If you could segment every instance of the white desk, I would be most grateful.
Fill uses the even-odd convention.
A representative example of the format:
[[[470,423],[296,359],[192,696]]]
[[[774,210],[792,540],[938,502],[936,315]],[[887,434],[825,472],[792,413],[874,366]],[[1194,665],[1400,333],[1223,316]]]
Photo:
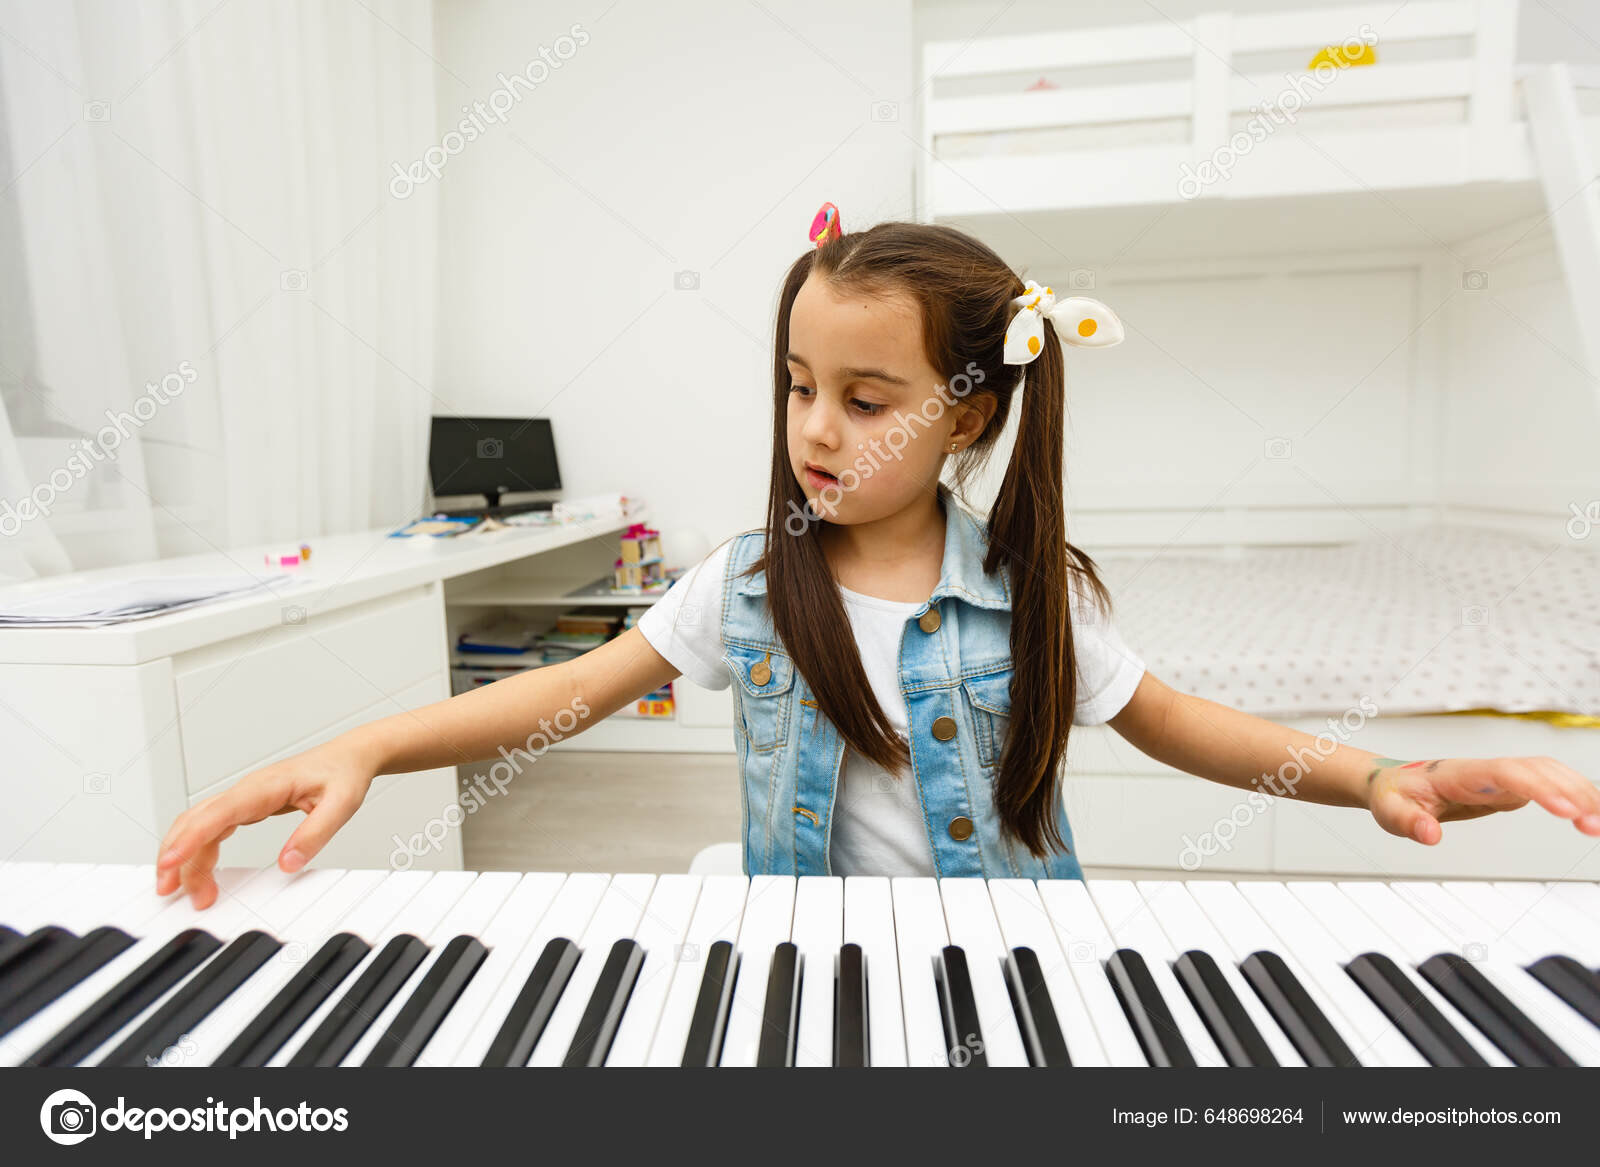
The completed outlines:
[[[386,529],[313,540],[310,563],[268,592],[111,627],[95,629],[0,629],[0,741],[4,742],[5,813],[0,818],[0,859],[150,863],[175,815],[262,765],[308,748],[372,719],[446,699],[451,695],[444,581],[497,569],[566,549],[591,561],[623,527],[646,517],[636,513],[625,520],[602,520],[545,529],[478,531],[449,540],[391,540]],[[422,773],[379,777],[363,807],[316,860],[321,866],[461,868],[460,830],[453,826],[421,855],[397,854],[397,839],[406,840],[457,806],[455,766]],[[0,588],[3,601],[123,578],[161,574],[267,573],[263,546],[60,576]],[[298,816],[284,816],[240,829],[221,847],[224,865],[272,863]]]

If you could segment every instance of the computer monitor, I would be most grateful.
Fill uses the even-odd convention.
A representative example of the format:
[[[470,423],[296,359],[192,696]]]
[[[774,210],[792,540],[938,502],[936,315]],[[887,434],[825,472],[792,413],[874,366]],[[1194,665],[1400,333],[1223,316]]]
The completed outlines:
[[[498,507],[503,492],[560,490],[561,482],[550,420],[538,418],[433,417],[429,456],[430,475],[435,496],[484,494],[490,508]]]

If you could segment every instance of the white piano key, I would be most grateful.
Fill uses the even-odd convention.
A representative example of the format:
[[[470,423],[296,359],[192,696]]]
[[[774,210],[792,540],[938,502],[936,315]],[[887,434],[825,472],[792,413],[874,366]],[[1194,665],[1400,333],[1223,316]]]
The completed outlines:
[[[28,889],[52,870],[61,865],[52,862],[32,861],[6,861],[0,868],[0,923],[17,928],[8,917],[24,910],[29,899]]]
[[[187,896],[179,895],[167,902],[166,908],[146,922],[136,943],[0,1040],[0,1066],[17,1066],[180,932],[198,927],[226,942],[234,936],[234,926],[243,918],[236,903],[236,893],[259,874],[247,868],[219,868],[216,878],[221,892],[218,903],[206,911],[197,911]]]
[[[1320,881],[1295,881],[1289,885],[1291,890],[1313,915],[1356,956],[1369,951],[1382,953],[1394,960],[1423,996],[1430,1000],[1451,1025],[1492,1066],[1506,1067],[1512,1065],[1507,1056],[1430,984],[1415,966],[1432,953],[1416,956],[1410,946],[1413,938],[1402,939],[1391,934],[1381,922],[1361,910],[1332,883]]]
[[[757,875],[752,877],[741,924],[738,946],[741,962],[730,1011],[721,1066],[752,1066],[756,1064],[771,962],[777,945],[790,939],[796,883],[794,876]]]
[[[1600,1065],[1600,1030],[1527,971],[1526,965],[1549,953],[1526,947],[1519,938],[1525,933],[1544,939],[1539,922],[1511,905],[1484,883],[1480,893],[1469,888],[1456,892],[1458,885],[1420,881],[1393,884],[1391,894],[1428,925],[1432,940],[1444,944],[1443,950],[1467,956],[1526,1016],[1581,1066]]]
[[[138,911],[124,913],[121,906],[136,898],[138,891],[148,889],[149,915],[153,915],[166,905],[153,892],[154,866],[105,864],[82,866],[81,879],[46,883],[42,894],[17,903],[6,923],[23,934],[50,925],[64,928],[80,936],[96,927],[109,924],[128,930],[131,916],[139,917]],[[139,882],[148,873],[149,883]]]
[[[1365,1043],[1355,1027],[1315,977],[1301,963],[1293,951],[1265,922],[1232,882],[1220,880],[1190,880],[1184,884],[1191,897],[1232,950],[1237,965],[1257,952],[1271,952],[1282,960],[1329,1023],[1365,1066],[1384,1064],[1376,1050],[1369,1049],[1363,1053],[1360,1048]]]
[[[1191,950],[1201,950],[1210,955],[1280,1065],[1285,1066],[1304,1066],[1304,1062],[1272,1016],[1239,971],[1231,948],[1195,902],[1181,881],[1139,881],[1136,887],[1170,942],[1175,956]]]
[[[1267,881],[1244,881],[1237,885],[1239,892],[1277,936],[1281,956],[1292,952],[1298,964],[1334,1003],[1352,1028],[1340,1030],[1358,1059],[1365,1065],[1426,1066],[1425,1060],[1343,968],[1353,954],[1346,951],[1321,922],[1312,918],[1282,883]]]
[[[1199,1066],[1225,1066],[1225,1061],[1173,972],[1171,962],[1177,955],[1132,881],[1096,880],[1085,882],[1106,926],[1119,946],[1140,952],[1185,1041]]]
[[[858,944],[862,949],[867,981],[868,1064],[875,1067],[901,1067],[907,1064],[903,1017],[900,999],[899,964],[895,941],[895,919],[889,878],[880,876],[847,877],[844,884],[844,923],[843,942]]]
[[[1600,919],[1600,884],[1589,882],[1565,881],[1554,881],[1545,884],[1551,895],[1590,919]]]
[[[537,925],[551,904],[565,879],[561,873],[528,873],[521,878],[479,937],[489,951],[482,964],[464,989],[457,1003],[419,1054],[414,1064],[419,1067],[457,1065],[456,1055],[479,1024],[520,952],[524,940]]]
[[[833,1066],[835,965],[842,944],[844,905],[842,876],[802,876],[797,879],[790,940],[796,944],[801,981],[799,1017],[795,1056],[795,1066]]]
[[[286,1065],[317,1029],[393,938],[410,934],[426,942],[435,928],[473,884],[479,873],[462,871],[425,872],[409,871],[392,875],[379,885],[376,904],[369,900],[353,916],[346,929],[368,941],[371,951],[348,975],[339,992],[330,995],[268,1063],[270,1067]]]
[[[1052,923],[1074,981],[1085,1004],[1110,1065],[1122,1067],[1148,1067],[1148,1062],[1106,974],[1104,963],[1117,948],[1082,880],[1039,880],[1035,885]]]
[[[563,880],[550,905],[532,929],[481,1015],[453,1059],[455,1066],[481,1066],[506,1018],[550,939],[565,938],[578,945],[612,879],[604,873],[572,873]]]
[[[360,1066],[373,1050],[437,961],[450,941],[461,935],[477,937],[486,927],[520,880],[520,874],[511,872],[485,872],[479,874],[423,938],[430,951],[341,1062],[342,1066]]]
[[[1594,918],[1585,915],[1538,883],[1522,881],[1508,881],[1486,884],[1519,909],[1535,917],[1549,930],[1549,934],[1560,947],[1538,954],[1537,958],[1552,955],[1569,956],[1592,969],[1600,966],[1600,930],[1594,926]]]
[[[620,874],[613,877],[579,943],[581,955],[568,984],[527,1064],[531,1066],[560,1066],[577,1033],[579,1023],[615,941],[633,937],[657,877],[644,874]]]
[[[1018,878],[988,880],[990,897],[1007,951],[1024,946],[1034,952],[1044,973],[1046,988],[1073,1065],[1085,1067],[1110,1065],[1053,925],[1033,880]]]
[[[717,941],[727,941],[736,947],[751,882],[744,875],[720,875],[704,877],[684,943],[676,952],[671,981],[656,1029],[650,1043],[646,1065],[660,1067],[681,1066],[709,950]]]
[[[645,958],[604,1065],[609,1066],[644,1066],[685,943],[703,880],[702,876],[676,873],[658,877],[634,937],[645,951]]]
[[[891,877],[891,891],[896,927],[897,953],[908,1067],[949,1067],[949,1056],[934,975],[934,962],[949,941],[937,880],[930,877]]]
[[[963,948],[972,984],[987,1062],[990,1067],[1028,1066],[1028,1062],[1004,975],[1006,947],[998,925],[986,881],[980,877],[940,879],[940,891],[950,943]]]
[[[296,887],[316,897],[303,911],[274,934],[282,946],[262,968],[196,1027],[191,1037],[199,1059],[211,1065],[272,999],[292,979],[330,937],[343,930],[336,925],[362,899],[372,892],[386,875],[380,871],[346,871],[314,868],[301,871]]]
[[[73,909],[79,928],[86,929],[109,923],[119,927],[135,937],[143,936],[141,930],[169,907],[170,897],[158,895],[155,890],[155,865],[133,865],[128,868],[127,885],[119,886],[108,902],[116,904],[114,909],[108,909],[108,904],[74,904]]]
[[[49,916],[58,904],[85,887],[95,887],[104,867],[90,864],[29,864],[17,864],[10,874],[11,885],[3,889],[8,907],[2,922],[24,935],[40,927],[57,922]]]

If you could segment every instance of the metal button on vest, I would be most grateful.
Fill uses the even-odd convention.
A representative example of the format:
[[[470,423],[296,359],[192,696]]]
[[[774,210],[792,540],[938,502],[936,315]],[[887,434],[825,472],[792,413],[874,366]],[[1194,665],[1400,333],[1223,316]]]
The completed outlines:
[[[965,841],[971,836],[973,829],[973,824],[971,819],[965,816],[957,816],[951,820],[947,830],[951,838],[957,841]]]
[[[771,670],[769,665],[764,661],[752,665],[749,672],[749,677],[754,685],[763,686],[771,679]]]
[[[948,741],[954,738],[957,732],[957,724],[953,718],[946,716],[941,716],[934,721],[931,728],[934,738],[941,741]]]
[[[919,626],[923,631],[931,634],[939,629],[941,622],[941,617],[937,607],[932,607],[918,619]]]

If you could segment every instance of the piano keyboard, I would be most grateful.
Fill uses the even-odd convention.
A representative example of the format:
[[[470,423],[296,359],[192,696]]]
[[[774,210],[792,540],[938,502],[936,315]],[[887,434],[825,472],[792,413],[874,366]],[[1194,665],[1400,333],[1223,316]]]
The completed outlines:
[[[184,897],[157,898],[151,867],[12,862],[0,866],[0,1065],[421,1066],[1559,1066],[1600,1065],[1600,885],[1586,883],[1091,881],[527,873],[220,870],[218,904],[198,913]]]

